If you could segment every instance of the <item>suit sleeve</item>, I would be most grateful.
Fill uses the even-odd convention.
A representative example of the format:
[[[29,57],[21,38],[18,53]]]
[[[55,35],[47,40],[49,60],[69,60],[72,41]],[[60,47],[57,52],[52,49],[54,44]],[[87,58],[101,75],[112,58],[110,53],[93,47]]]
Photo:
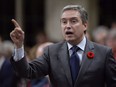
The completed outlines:
[[[26,56],[20,60],[18,61],[14,61],[12,56],[11,60],[11,64],[12,64],[14,69],[16,72],[16,73],[25,78],[29,78],[30,79],[31,78],[42,77],[48,74],[49,70],[49,48],[47,47],[44,52],[44,54],[40,57],[36,58],[36,59],[29,63],[27,62],[26,57]]]
[[[108,52],[106,58],[107,56],[105,67],[106,65],[105,71],[106,80],[105,78],[107,86],[108,87],[116,87],[116,61],[114,57],[113,56],[113,55],[111,48]]]

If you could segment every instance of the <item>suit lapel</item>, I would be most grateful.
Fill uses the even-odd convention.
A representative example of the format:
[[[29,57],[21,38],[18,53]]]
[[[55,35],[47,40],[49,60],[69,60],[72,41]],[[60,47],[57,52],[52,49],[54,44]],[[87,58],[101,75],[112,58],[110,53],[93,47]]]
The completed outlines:
[[[78,84],[80,80],[81,81],[82,76],[83,78],[84,72],[85,74],[88,68],[92,62],[93,59],[89,59],[87,56],[87,53],[92,51],[93,53],[94,49],[93,51],[94,48],[93,43],[87,40],[87,41],[84,53],[83,52],[83,57],[81,67],[77,78],[75,86],[76,84],[77,86],[77,82]]]
[[[62,46],[59,52],[58,56],[61,62],[65,73],[70,85],[72,86],[72,81],[70,69],[69,60],[69,55],[67,46],[66,41]]]

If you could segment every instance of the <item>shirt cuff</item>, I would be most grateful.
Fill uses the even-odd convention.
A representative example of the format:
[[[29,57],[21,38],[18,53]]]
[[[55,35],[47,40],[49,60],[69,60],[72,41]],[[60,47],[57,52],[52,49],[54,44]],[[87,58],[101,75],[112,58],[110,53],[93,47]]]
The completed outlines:
[[[13,56],[14,61],[18,61],[21,60],[24,56],[24,47],[22,46],[23,47],[16,49],[15,47],[14,52],[15,50],[14,54],[14,58]]]

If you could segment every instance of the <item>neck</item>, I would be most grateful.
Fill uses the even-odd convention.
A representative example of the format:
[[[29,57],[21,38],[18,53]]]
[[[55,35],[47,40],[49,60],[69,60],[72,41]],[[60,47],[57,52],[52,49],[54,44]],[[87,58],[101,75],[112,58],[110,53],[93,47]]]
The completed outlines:
[[[70,41],[69,43],[73,45],[77,45],[83,40],[84,36],[83,37],[79,39],[74,41]]]

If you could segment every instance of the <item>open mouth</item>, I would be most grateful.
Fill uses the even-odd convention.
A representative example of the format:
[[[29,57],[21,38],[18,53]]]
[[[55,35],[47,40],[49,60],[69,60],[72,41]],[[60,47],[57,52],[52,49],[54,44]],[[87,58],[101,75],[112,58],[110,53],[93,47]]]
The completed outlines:
[[[74,33],[70,31],[68,31],[64,34],[69,35]]]

